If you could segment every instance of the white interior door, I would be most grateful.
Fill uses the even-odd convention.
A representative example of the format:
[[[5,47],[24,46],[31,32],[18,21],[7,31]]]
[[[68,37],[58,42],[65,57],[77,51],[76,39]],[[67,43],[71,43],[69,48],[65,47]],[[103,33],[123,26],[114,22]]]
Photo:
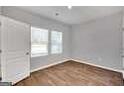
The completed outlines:
[[[19,22],[9,18],[3,17],[2,18],[1,30],[2,28],[1,35],[1,40],[2,38],[1,47],[2,51],[1,55],[2,75],[2,81],[6,82],[10,82],[15,83],[21,80],[30,75],[30,25],[28,25],[24,23]]]

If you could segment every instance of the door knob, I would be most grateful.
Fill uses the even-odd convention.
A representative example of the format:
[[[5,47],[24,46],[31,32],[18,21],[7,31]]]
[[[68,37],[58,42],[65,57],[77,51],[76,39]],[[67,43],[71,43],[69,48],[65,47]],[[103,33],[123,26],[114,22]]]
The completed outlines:
[[[29,52],[27,52],[26,55],[29,55]]]

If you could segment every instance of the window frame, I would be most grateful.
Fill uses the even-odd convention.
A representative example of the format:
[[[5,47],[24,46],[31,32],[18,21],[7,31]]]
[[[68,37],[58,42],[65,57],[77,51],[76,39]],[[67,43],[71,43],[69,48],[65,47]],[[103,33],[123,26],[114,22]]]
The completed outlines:
[[[63,52],[63,32],[62,31],[52,30],[51,29],[50,38],[50,54],[53,55],[58,54],[62,54]],[[52,32],[56,32],[61,33],[61,51],[57,52],[52,52]]]
[[[42,28],[34,26],[31,26],[31,40],[30,38],[31,42],[31,55],[32,59],[34,57],[40,57],[49,55],[49,47],[48,49],[49,45],[49,29]],[[40,31],[44,30],[42,31],[47,31],[47,41],[46,39],[47,43],[46,45],[47,47],[46,46],[47,51],[45,55],[45,53],[39,53],[33,54],[32,51],[32,28],[42,30]]]

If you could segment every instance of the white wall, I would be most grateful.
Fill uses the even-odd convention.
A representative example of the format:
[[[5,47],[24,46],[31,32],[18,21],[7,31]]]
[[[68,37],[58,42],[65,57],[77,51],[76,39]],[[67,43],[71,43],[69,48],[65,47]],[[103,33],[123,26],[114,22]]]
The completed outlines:
[[[70,27],[62,23],[58,22],[54,20],[49,19],[44,17],[38,16],[40,15],[35,15],[19,9],[15,7],[3,7],[3,9],[2,14],[6,16],[8,16],[17,20],[18,20],[31,24],[33,26],[44,28],[56,30],[64,32],[63,33],[63,38],[64,36],[63,40],[64,38],[63,43],[64,41],[63,46],[63,53],[59,55],[51,55],[39,57],[31,58],[31,70],[33,70],[43,66],[46,65],[56,62],[64,60],[69,58],[70,57],[69,54],[70,56],[69,52],[70,46],[69,47],[70,43],[69,30]]]
[[[84,24],[76,25],[72,27],[72,33],[73,31],[72,38],[73,36],[72,41],[73,41],[72,44],[72,58],[79,60],[88,60],[89,62],[94,64],[103,66],[118,69],[122,69],[121,53],[122,43],[121,45],[122,36],[121,25],[122,27],[121,21],[122,23],[122,13],[117,13],[119,14],[115,14],[101,18],[88,22]]]

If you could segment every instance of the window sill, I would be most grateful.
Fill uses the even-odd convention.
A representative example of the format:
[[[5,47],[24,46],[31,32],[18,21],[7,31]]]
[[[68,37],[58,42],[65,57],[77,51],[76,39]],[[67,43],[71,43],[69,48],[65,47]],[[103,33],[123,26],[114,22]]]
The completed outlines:
[[[31,58],[42,57],[49,55],[47,54],[38,54],[34,55],[31,55]]]

